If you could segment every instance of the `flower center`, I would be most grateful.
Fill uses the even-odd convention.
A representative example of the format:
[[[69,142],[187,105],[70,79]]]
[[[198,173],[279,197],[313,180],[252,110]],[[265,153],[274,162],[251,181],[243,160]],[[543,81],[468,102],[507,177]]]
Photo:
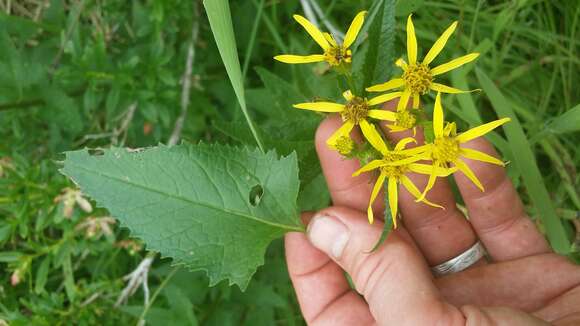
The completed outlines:
[[[389,178],[393,177],[398,178],[406,173],[408,169],[407,165],[400,165],[398,166],[384,166],[380,167],[381,173],[385,175],[388,179]],[[390,163],[395,162],[401,160],[405,158],[405,156],[398,154],[388,154],[384,156],[383,161]]]
[[[454,162],[459,155],[460,148],[459,145],[459,141],[456,140],[455,137],[439,137],[434,140],[433,160],[436,160],[443,163]]]
[[[359,97],[355,97],[346,104],[344,109],[341,114],[343,121],[351,121],[356,124],[357,124],[362,120],[366,119],[368,115],[369,108],[366,99],[365,99]]]
[[[342,63],[345,62],[350,63],[352,58],[352,51],[341,46],[336,46],[338,47],[331,47],[325,51],[326,61],[332,66],[338,66]]]
[[[334,148],[342,155],[347,155],[351,153],[354,148],[354,143],[350,137],[348,136],[342,136],[337,139],[335,145],[334,143]]]
[[[402,111],[398,111],[396,114],[396,125],[404,128],[409,129],[415,127],[416,123],[416,119],[415,115],[408,110],[404,110]]]
[[[409,65],[403,74],[403,78],[407,87],[415,94],[425,94],[429,89],[433,80],[433,76],[427,66],[423,64],[416,64],[412,65]]]

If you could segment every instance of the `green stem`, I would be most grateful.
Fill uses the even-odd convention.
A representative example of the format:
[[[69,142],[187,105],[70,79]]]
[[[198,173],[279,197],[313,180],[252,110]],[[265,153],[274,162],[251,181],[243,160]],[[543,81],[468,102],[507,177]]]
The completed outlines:
[[[354,82],[351,74],[347,72],[348,73],[341,74],[353,95],[358,96],[362,95],[361,94],[357,94],[357,90],[355,88]]]
[[[258,28],[260,24],[262,14],[265,0],[261,0],[258,6],[258,11],[256,15],[254,23],[252,28],[251,35],[246,52],[243,65],[242,71],[242,75],[245,81],[245,79],[253,50]]]
[[[150,301],[149,302],[145,307],[139,318],[138,323],[137,321],[137,326],[144,325],[145,323],[145,318],[149,310],[155,301],[157,297],[174,275],[179,269],[178,265],[171,270],[171,271],[166,277],[153,294]]]

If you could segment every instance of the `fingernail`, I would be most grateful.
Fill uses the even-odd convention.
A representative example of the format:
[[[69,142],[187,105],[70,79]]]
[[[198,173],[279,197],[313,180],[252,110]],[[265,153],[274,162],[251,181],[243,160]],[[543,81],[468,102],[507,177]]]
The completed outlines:
[[[339,219],[324,215],[319,216],[315,216],[310,223],[307,230],[308,237],[313,245],[320,250],[337,259],[341,257],[343,251],[350,237],[350,233],[347,227]]]

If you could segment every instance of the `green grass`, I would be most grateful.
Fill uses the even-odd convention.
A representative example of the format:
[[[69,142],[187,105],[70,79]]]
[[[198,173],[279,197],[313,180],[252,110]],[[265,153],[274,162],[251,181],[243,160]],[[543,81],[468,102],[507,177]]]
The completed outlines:
[[[155,298],[146,307],[141,287],[119,309],[113,305],[126,284],[122,277],[134,270],[147,254],[142,243],[128,237],[127,231],[111,224],[111,234],[97,227],[93,236],[82,223],[90,216],[103,217],[109,214],[96,206],[91,214],[77,208],[66,218],[61,202],[54,202],[64,188],[74,186],[57,172],[61,152],[86,147],[126,146],[136,148],[167,142],[180,113],[182,82],[193,23],[200,26],[193,69],[189,111],[183,124],[182,139],[193,142],[218,142],[256,146],[256,135],[262,137],[264,148],[276,146],[285,153],[298,149],[304,194],[324,192],[310,141],[316,120],[290,108],[291,100],[339,96],[336,83],[323,72],[322,66],[290,66],[277,63],[271,57],[283,53],[312,54],[320,51],[290,16],[302,11],[298,1],[206,1],[204,7],[191,0],[113,2],[53,0],[48,8],[39,8],[36,1],[23,0],[9,12],[0,6],[0,195],[0,318],[13,325],[104,324],[134,324],[143,315],[149,324],[262,325],[300,325],[304,324],[286,273],[282,244],[279,240],[268,251],[266,262],[244,293],[223,283],[209,289],[206,276],[170,266],[170,260],[156,257],[149,273],[149,288]],[[472,50],[482,52],[476,64],[442,78],[459,88],[480,88],[484,91],[444,98],[452,117],[462,129],[506,115],[518,119],[488,137],[510,163],[507,170],[522,197],[527,211],[557,250],[578,260],[579,238],[572,220],[578,218],[580,179],[579,91],[580,5],[577,1],[514,0],[510,1],[415,1],[398,2],[395,18],[395,57],[404,53],[404,20],[412,9],[421,53],[425,53],[442,31],[456,19],[460,24],[437,63]],[[373,2],[318,1],[331,23],[344,31],[357,11],[370,8]],[[309,208],[308,198],[301,198]]]

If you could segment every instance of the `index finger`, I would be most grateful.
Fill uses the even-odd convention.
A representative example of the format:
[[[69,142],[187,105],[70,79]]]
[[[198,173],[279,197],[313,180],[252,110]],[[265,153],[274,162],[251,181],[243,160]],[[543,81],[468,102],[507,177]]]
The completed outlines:
[[[343,157],[337,152],[331,149],[327,146],[326,141],[342,124],[342,120],[339,116],[335,115],[329,117],[322,122],[317,130],[315,142],[318,155],[333,203],[337,206],[343,206],[362,211],[366,211],[375,178],[372,173],[365,173],[353,178],[352,174],[360,168],[360,163],[355,159],[347,159]],[[378,213],[383,211],[384,205],[380,195],[373,205],[374,211]],[[355,127],[352,137],[356,140],[361,138]]]

